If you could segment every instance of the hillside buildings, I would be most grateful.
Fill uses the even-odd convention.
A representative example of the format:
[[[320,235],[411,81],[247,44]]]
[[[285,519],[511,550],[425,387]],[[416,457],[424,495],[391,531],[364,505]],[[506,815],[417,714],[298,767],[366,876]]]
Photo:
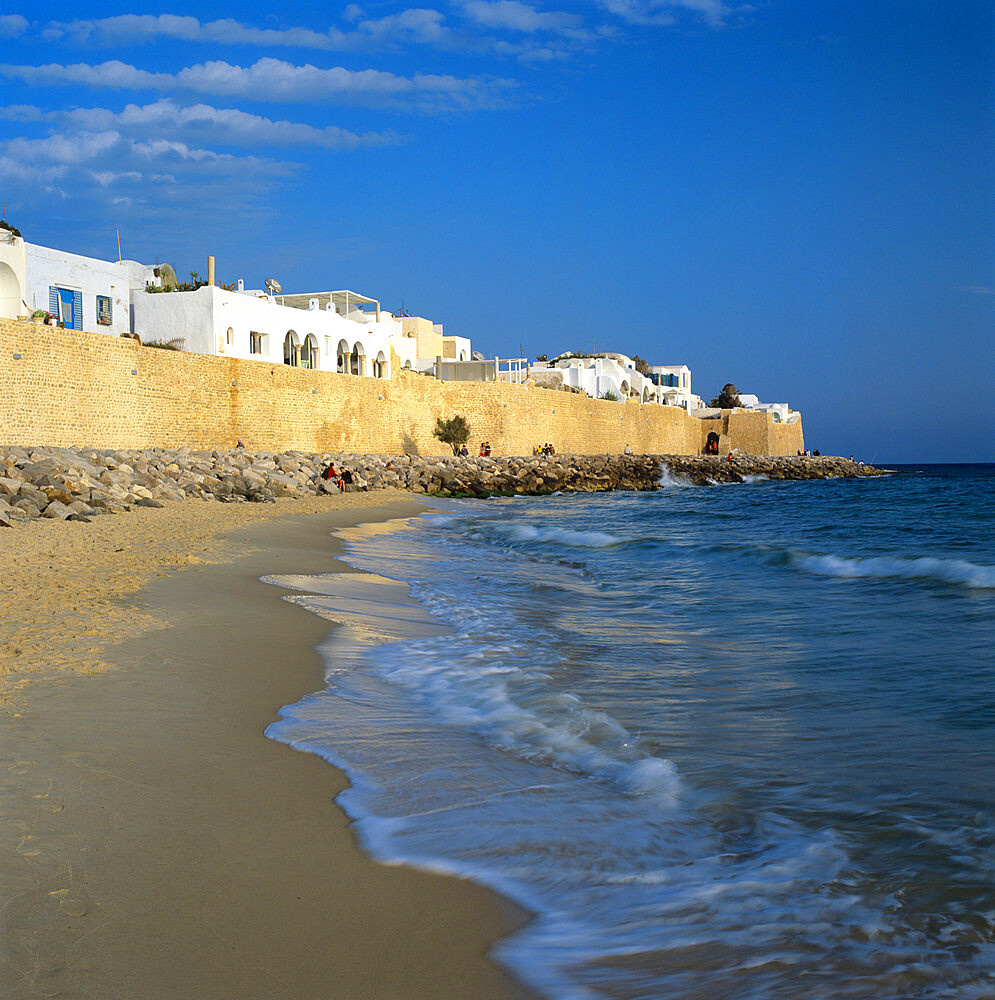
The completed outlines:
[[[118,335],[131,334],[189,352],[251,360],[371,378],[391,379],[398,368],[424,372],[444,380],[488,381],[497,379],[582,393],[594,398],[678,407],[703,418],[712,414],[692,391],[690,369],[686,364],[646,366],[623,354],[562,355],[548,362],[529,364],[524,359],[486,360],[472,352],[469,338],[445,335],[442,325],[424,317],[388,313],[376,299],[348,289],[284,294],[272,281],[266,289],[246,289],[241,279],[232,287],[221,287],[213,281],[213,258],[209,258],[209,282],[179,292],[172,268],[126,260],[108,262],[29,243],[0,227],[0,318],[28,317],[41,310],[63,326]],[[779,422],[791,422],[793,413],[785,403],[762,404],[756,396],[740,396],[745,408],[770,411]]]

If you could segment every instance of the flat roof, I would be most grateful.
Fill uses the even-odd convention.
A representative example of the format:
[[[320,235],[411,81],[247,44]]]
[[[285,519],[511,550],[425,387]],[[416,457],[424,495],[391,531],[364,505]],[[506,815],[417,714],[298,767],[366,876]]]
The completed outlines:
[[[311,299],[318,299],[321,307],[326,306],[329,301],[337,305],[356,305],[373,304],[379,306],[379,301],[350,290],[341,290],[304,293],[282,294],[275,296],[281,303],[295,308],[308,309]]]

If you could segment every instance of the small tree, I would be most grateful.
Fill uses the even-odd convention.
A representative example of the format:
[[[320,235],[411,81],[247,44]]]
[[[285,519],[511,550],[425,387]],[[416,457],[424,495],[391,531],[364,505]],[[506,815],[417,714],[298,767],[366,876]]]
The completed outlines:
[[[649,369],[650,367],[648,362],[637,355],[633,355],[633,359],[635,370],[639,373],[645,375],[649,374]]]
[[[458,454],[461,447],[470,439],[471,427],[464,416],[458,414],[449,419],[437,418],[436,426],[432,434],[442,442],[452,446],[454,456]]]
[[[734,408],[742,406],[736,386],[731,383],[727,383],[723,388],[721,392],[711,400],[710,406],[718,408],[727,409]]]

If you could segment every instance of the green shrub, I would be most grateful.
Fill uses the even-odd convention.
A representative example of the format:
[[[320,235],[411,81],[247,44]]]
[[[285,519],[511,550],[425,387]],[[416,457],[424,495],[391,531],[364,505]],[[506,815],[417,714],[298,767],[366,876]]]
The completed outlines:
[[[469,439],[471,431],[470,425],[464,416],[458,414],[449,419],[437,418],[436,426],[433,431],[433,435],[443,442],[451,446],[454,456],[458,454],[460,449]]]
[[[738,390],[733,383],[727,383],[719,394],[711,399],[710,406],[713,407],[727,409],[743,406],[738,395]]]

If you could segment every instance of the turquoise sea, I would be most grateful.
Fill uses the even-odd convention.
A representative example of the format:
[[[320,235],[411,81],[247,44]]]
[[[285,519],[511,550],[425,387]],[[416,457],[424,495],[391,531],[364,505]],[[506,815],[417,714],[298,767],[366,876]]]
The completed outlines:
[[[327,688],[285,709],[268,735],[324,757],[346,771],[353,785],[340,798],[366,851],[378,859],[463,875],[504,893],[535,916],[522,931],[499,944],[495,957],[540,996],[555,998],[671,998],[675,1000],[985,998],[995,997],[995,466],[920,466],[878,479],[689,486],[668,478],[659,491],[445,503],[424,517],[346,534],[346,561],[401,586],[378,581],[383,619],[397,619],[396,641],[377,645],[364,635],[361,609],[332,578],[291,579],[305,607],[348,623],[326,645]],[[409,592],[435,626],[411,633],[399,595]]]

